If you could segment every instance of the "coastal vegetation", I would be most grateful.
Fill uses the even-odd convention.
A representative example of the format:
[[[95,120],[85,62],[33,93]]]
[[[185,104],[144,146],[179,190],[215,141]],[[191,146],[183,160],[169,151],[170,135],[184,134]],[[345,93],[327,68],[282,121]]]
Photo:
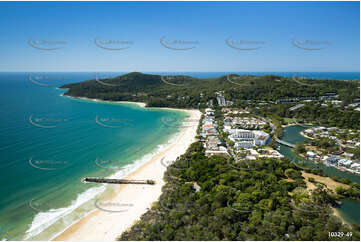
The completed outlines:
[[[360,188],[359,184],[354,183],[352,184],[351,184],[349,188],[337,187],[335,192],[343,198],[348,198],[360,201]]]
[[[311,173],[317,175],[319,179],[306,174],[302,166],[297,166],[287,158],[280,159],[263,157],[256,160],[247,160],[240,155],[235,163],[234,158],[215,155],[207,158],[202,142],[194,142],[185,153],[167,168],[162,194],[157,202],[144,214],[138,222],[120,236],[118,240],[339,240],[340,238],[329,236],[329,231],[352,232],[352,237],[343,237],[342,240],[359,240],[359,225],[345,225],[333,212],[332,207],[338,206],[340,199],[347,198],[356,199],[359,194],[359,186],[346,179],[331,177],[347,185],[331,189],[320,180],[327,175],[320,169],[306,169]],[[235,75],[201,79],[187,76],[176,76],[168,77],[138,73],[131,73],[118,77],[64,85],[68,89],[65,95],[115,101],[145,102],[148,107],[198,108],[202,110],[210,106],[214,108],[214,119],[219,129],[219,142],[223,146],[233,150],[233,143],[222,130],[224,126],[224,116],[217,98],[220,92],[225,100],[232,100],[228,106],[233,107],[246,107],[255,115],[267,119],[269,123],[262,128],[272,134],[274,138],[282,138],[284,125],[291,123],[309,123],[351,129],[359,129],[359,111],[341,107],[321,105],[318,101],[307,103],[299,109],[290,109],[295,104],[279,103],[280,99],[316,100],[329,93],[337,93],[339,99],[346,105],[359,98],[357,89],[359,82],[353,81],[318,80],[308,79],[301,81],[310,85],[301,85],[291,78],[276,76],[243,76]],[[295,151],[301,155],[306,151],[307,145],[330,151],[336,151],[336,145],[332,140],[320,139],[296,144]],[[276,143],[269,144],[275,148]],[[197,133],[199,138],[200,125]]]
[[[309,124],[326,126],[343,128],[359,130],[360,126],[360,118],[359,116],[360,112],[355,110],[349,109],[345,109],[341,107],[335,107],[331,106],[327,107],[321,105],[321,103],[310,103],[296,110],[290,111],[291,104],[286,104],[271,105],[259,111],[262,116],[269,117],[271,116],[276,117],[281,120],[283,124],[287,124],[282,120],[286,118],[291,118],[295,119],[299,123],[305,123]]]
[[[76,97],[83,97],[117,101],[145,102],[148,107],[202,108],[206,108],[211,100],[215,108],[218,109],[217,96],[216,92],[222,91],[226,100],[232,100],[234,107],[241,107],[252,103],[263,102],[268,105],[258,111],[265,116],[277,118],[282,122],[288,119],[294,119],[303,122],[309,122],[332,126],[359,129],[359,112],[352,109],[345,109],[332,106],[324,107],[319,103],[310,103],[299,109],[290,111],[291,104],[278,104],[277,100],[294,99],[302,100],[309,98],[317,99],[330,93],[337,93],[339,99],[346,105],[359,98],[359,81],[305,79],[301,82],[311,85],[301,85],[292,78],[270,75],[260,76],[242,75],[232,75],[215,78],[198,78],[180,75],[166,76],[138,73],[134,72],[112,78],[92,80],[61,86],[68,89],[65,95]]]
[[[335,231],[352,232],[352,237],[343,237],[342,240],[359,240],[359,229],[357,225],[351,226],[344,224],[338,217],[334,216],[331,207],[336,204],[336,195],[325,186],[319,185],[311,191],[307,190],[305,181],[299,168],[287,159],[259,159],[254,162],[242,163],[234,163],[231,158],[219,156],[206,157],[201,142],[195,142],[189,148],[186,153],[177,159],[175,163],[168,167],[165,177],[166,183],[163,188],[161,198],[141,218],[138,222],[120,236],[118,240],[336,240],[341,238],[329,237],[328,231]],[[195,190],[195,184],[201,188]]]
[[[355,183],[348,179],[335,176],[330,176],[330,178],[336,182],[349,185],[347,188],[339,186],[335,191],[338,195],[338,199],[347,198],[353,199],[359,201],[360,197],[360,188],[359,184]],[[320,139],[315,139],[308,141],[300,142],[296,143],[296,145],[294,149],[297,154],[303,157],[307,156],[306,155],[306,148],[305,144],[310,143],[318,148],[322,149],[324,154],[330,153],[338,150],[337,146],[335,149],[335,141],[325,138]],[[321,169],[312,169],[310,172],[321,177],[328,177]],[[310,177],[309,180],[314,180],[314,178]]]

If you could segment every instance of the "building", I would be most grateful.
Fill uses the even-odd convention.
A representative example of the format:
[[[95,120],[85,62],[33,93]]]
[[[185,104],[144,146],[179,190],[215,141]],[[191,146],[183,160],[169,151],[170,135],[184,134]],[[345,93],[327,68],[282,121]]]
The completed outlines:
[[[264,146],[265,145],[269,142],[270,138],[269,134],[266,133],[262,131],[254,130],[233,129],[231,129],[227,131],[229,131],[230,135],[229,134],[229,139],[235,142],[235,148],[239,147],[246,148],[250,148],[256,145],[260,146]]]
[[[327,164],[332,165],[336,165],[340,159],[340,157],[336,155],[332,155],[328,156],[325,156],[324,159],[326,163]]]
[[[222,146],[219,146],[217,150],[212,150],[208,149],[205,151],[205,155],[208,157],[214,155],[229,156],[230,156],[228,152],[226,147]]]
[[[238,149],[239,148],[249,149],[253,147],[254,145],[254,144],[253,140],[248,140],[250,141],[243,140],[245,141],[237,142],[235,143],[234,148]]]

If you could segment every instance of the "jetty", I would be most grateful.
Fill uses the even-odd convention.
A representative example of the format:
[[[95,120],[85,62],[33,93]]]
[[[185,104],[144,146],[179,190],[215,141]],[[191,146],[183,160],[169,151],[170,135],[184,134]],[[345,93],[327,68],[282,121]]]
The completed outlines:
[[[136,180],[118,179],[100,178],[86,178],[88,177],[82,179],[83,182],[88,183],[92,182],[95,183],[99,183],[118,184],[139,184],[154,185],[155,183],[155,181],[151,180]]]
[[[293,148],[295,148],[295,145],[279,139],[277,138],[275,138],[275,141],[280,144]]]

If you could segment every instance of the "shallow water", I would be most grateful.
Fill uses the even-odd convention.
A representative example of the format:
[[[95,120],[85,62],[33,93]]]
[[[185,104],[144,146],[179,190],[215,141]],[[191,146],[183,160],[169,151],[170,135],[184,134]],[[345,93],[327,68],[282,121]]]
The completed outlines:
[[[1,73],[0,78],[0,129],[1,133],[0,144],[0,193],[3,197],[0,201],[0,219],[1,239],[48,239],[94,208],[94,199],[105,190],[105,186],[81,183],[81,178],[88,176],[108,176],[116,173],[119,178],[151,157],[151,153],[163,147],[180,129],[165,125],[161,122],[161,118],[184,118],[187,114],[178,111],[154,109],[145,109],[132,104],[120,104],[100,103],[59,96],[65,91],[55,88],[62,83],[81,81],[92,78],[92,73],[53,73],[52,79],[56,86],[41,86],[29,81],[27,74],[17,73]]]

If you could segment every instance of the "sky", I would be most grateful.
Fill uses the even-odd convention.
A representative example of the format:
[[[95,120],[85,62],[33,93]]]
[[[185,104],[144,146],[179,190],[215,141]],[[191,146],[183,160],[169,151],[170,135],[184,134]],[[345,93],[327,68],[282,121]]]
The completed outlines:
[[[165,71],[213,72],[222,71],[250,72],[254,71],[275,72],[307,71],[311,72],[360,71],[360,9],[359,2],[51,2],[16,2],[0,2],[0,71],[7,72],[66,71],[70,72],[85,71],[121,72],[138,71],[150,72]]]

